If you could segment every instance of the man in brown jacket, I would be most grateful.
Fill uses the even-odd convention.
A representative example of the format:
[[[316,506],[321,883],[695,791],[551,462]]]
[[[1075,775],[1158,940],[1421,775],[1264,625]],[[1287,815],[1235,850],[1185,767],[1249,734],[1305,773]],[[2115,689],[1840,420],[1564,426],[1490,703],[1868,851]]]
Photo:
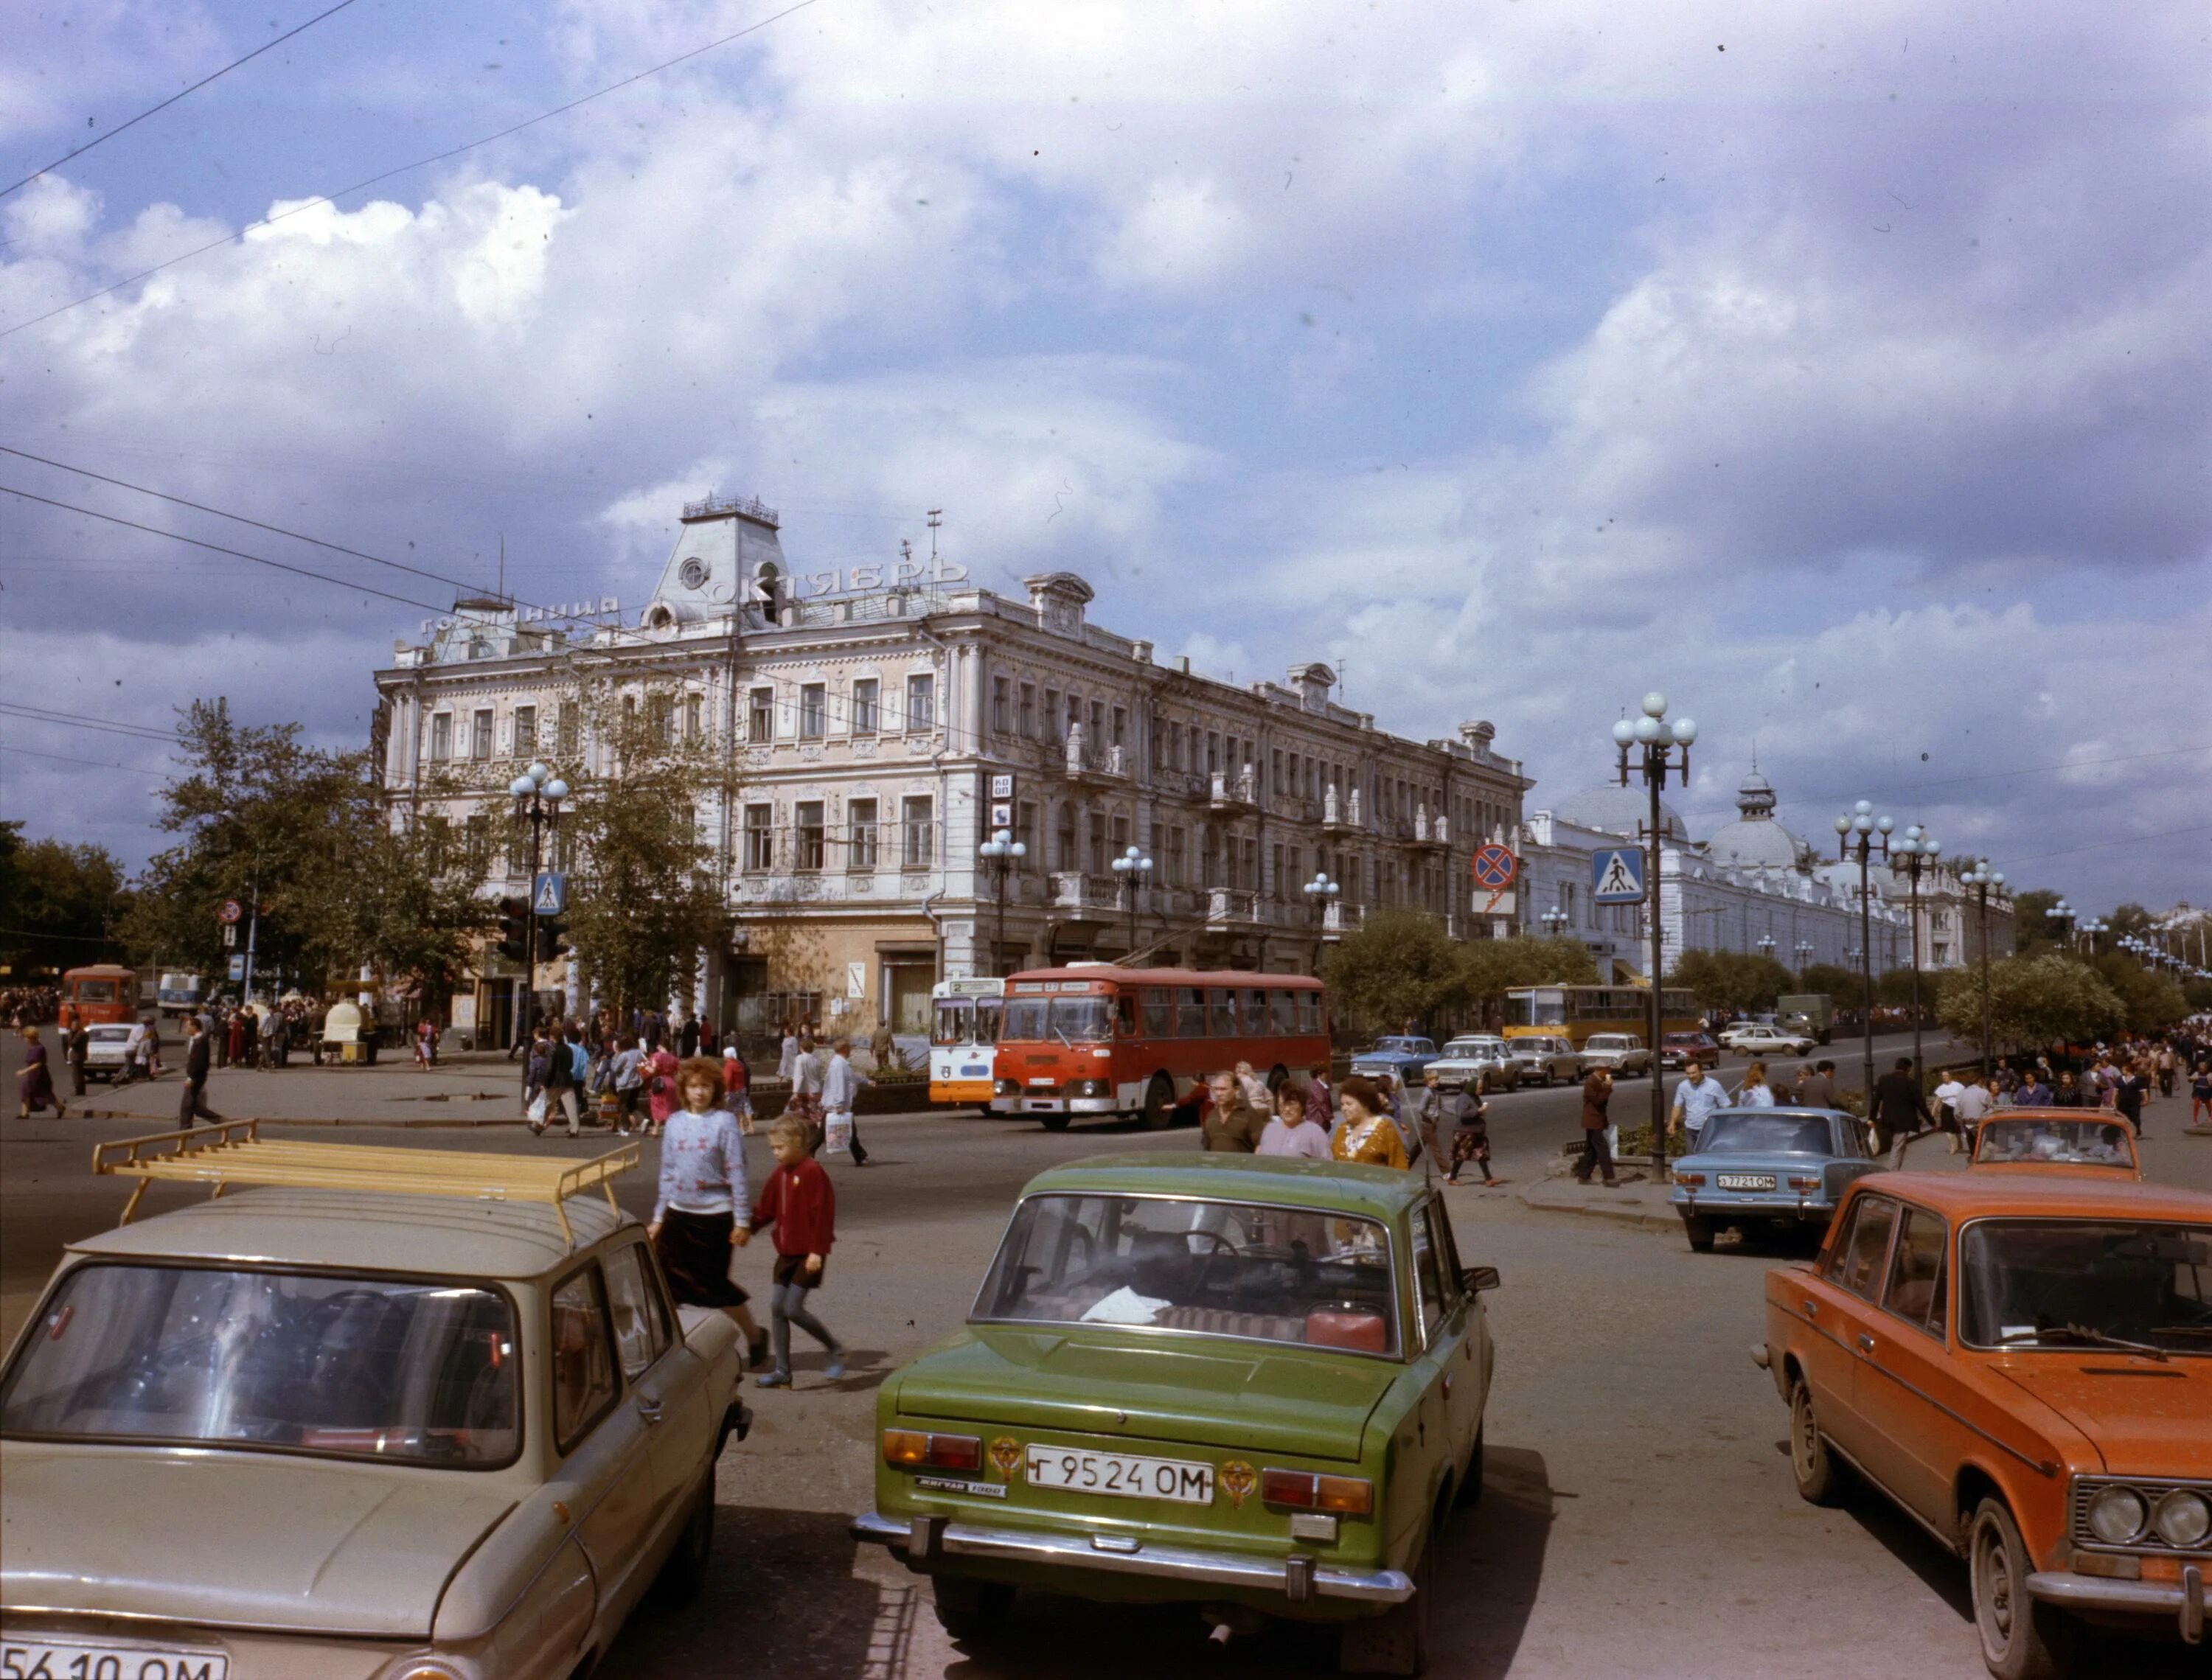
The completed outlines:
[[[1583,1083],[1581,1123],[1583,1130],[1583,1152],[1573,1173],[1577,1182],[1588,1185],[1594,1171],[1601,1174],[1606,1186],[1617,1185],[1607,1135],[1607,1107],[1613,1085],[1610,1070],[1601,1067],[1594,1070]]]
[[[1207,1083],[1210,1101],[1201,1117],[1202,1147],[1208,1151],[1255,1153],[1268,1117],[1249,1106],[1234,1070],[1223,1070],[1209,1075]]]

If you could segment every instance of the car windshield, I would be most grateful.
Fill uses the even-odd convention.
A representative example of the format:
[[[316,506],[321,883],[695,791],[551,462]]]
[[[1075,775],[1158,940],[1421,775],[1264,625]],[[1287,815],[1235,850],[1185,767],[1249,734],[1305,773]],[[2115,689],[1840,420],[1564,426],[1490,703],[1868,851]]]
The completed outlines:
[[[1960,1333],[1966,1343],[1981,1347],[2070,1348],[2122,1343],[2171,1354],[2212,1356],[2212,1225],[2124,1220],[2047,1220],[1985,1219],[1968,1224],[1960,1240]]]
[[[1764,1110],[1747,1112],[1720,1112],[1710,1116],[1698,1140],[1698,1154],[1775,1153],[1825,1155],[1833,1152],[1830,1122],[1820,1117]]]
[[[1462,1056],[1486,1052],[1492,1047],[1493,1040],[1467,1038],[1450,1040],[1445,1045],[1443,1053],[1447,1056]]]
[[[1022,1202],[975,1305],[973,1319],[1142,1327],[1334,1348],[1395,1357],[1398,1344],[1389,1252],[1383,1226],[1370,1219],[1269,1206],[1115,1195],[1042,1194]]]
[[[1087,995],[1069,997],[1012,998],[1006,1001],[1000,1040],[1012,1041],[1076,1042],[1106,1040],[1111,1037],[1112,1001],[1105,996]]]
[[[489,1468],[514,1459],[520,1434],[514,1316],[507,1297],[489,1289],[366,1277],[137,1264],[88,1264],[69,1274],[52,1299],[40,1328],[24,1342],[0,1390],[0,1435],[179,1443],[312,1453],[446,1466]]]
[[[2094,1120],[2038,1119],[1985,1122],[1977,1134],[1973,1160],[1977,1162],[2051,1162],[2097,1165],[2128,1168],[2136,1165],[2126,1129],[2122,1124]]]

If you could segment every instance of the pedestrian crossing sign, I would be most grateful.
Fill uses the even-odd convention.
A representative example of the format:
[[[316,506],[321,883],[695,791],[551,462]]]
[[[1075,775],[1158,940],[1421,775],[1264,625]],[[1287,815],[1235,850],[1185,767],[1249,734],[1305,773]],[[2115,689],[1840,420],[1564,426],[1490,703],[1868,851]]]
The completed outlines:
[[[1593,901],[1600,904],[1641,902],[1645,897],[1643,852],[1636,848],[1609,848],[1595,851],[1592,858]]]
[[[538,874],[532,897],[532,909],[536,914],[556,916],[565,912],[565,874],[548,871]]]

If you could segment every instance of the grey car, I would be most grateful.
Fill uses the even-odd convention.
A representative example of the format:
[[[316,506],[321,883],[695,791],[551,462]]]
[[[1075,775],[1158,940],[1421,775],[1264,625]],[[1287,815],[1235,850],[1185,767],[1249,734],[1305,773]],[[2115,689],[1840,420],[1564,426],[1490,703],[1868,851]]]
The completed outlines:
[[[1506,1040],[1510,1055],[1518,1069],[1522,1083],[1549,1086],[1556,1083],[1576,1083],[1583,1076],[1580,1057],[1571,1040],[1562,1036],[1534,1034],[1513,1037]]]
[[[1479,1079],[1488,1090],[1517,1089],[1522,1075],[1505,1039],[1491,1035],[1463,1035],[1447,1041],[1440,1056],[1422,1071],[1436,1073],[1445,1086],[1458,1085]]]
[[[1619,1077],[1641,1077],[1651,1072],[1652,1054],[1639,1036],[1631,1034],[1594,1034],[1585,1040],[1578,1062],[1583,1075],[1603,1066]]]

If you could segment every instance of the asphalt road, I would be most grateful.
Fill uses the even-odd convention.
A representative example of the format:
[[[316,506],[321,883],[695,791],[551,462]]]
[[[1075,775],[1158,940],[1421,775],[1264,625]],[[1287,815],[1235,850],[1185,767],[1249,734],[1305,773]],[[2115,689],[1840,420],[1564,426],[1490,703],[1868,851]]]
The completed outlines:
[[[1463,1258],[1500,1267],[1505,1286],[1488,1298],[1500,1360],[1487,1417],[1490,1466],[1484,1503],[1454,1525],[1444,1556],[1437,1671],[1460,1680],[1612,1676],[1967,1680],[1982,1673],[1960,1566],[1877,1499],[1822,1511],[1797,1500],[1787,1470],[1781,1403],[1747,1353],[1761,1331],[1760,1277],[1778,1255],[1729,1248],[1694,1257],[1676,1234],[1523,1208],[1508,1187],[1449,1192]],[[850,1375],[830,1385],[811,1350],[799,1353],[795,1390],[753,1395],[759,1426],[721,1462],[715,1580],[700,1600],[678,1609],[649,1602],[600,1671],[613,1680],[732,1669],[800,1680],[903,1680],[907,1677],[1210,1677],[1330,1672],[1328,1647],[1304,1630],[1285,1626],[1212,1650],[1189,1610],[1109,1609],[1024,1597],[1007,1641],[972,1657],[950,1646],[930,1614],[927,1587],[874,1548],[855,1549],[844,1525],[872,1496],[874,1391],[890,1371],[959,1323],[1020,1184],[1045,1166],[1086,1154],[1196,1148],[1194,1137],[1100,1126],[1060,1134],[967,1115],[931,1114],[864,1120],[871,1167],[834,1163],[842,1235],[817,1308],[856,1351]],[[513,1070],[473,1061],[427,1076],[403,1069],[218,1074],[211,1096],[225,1113],[343,1118],[349,1140],[588,1155],[601,1139],[531,1138],[516,1125],[400,1130],[395,1119],[506,1119]],[[0,1120],[0,1331],[13,1334],[64,1240],[112,1221],[124,1192],[85,1171],[91,1141],[155,1129],[145,1120],[53,1119]],[[1547,1170],[1576,1132],[1574,1091],[1510,1094],[1494,1101],[1492,1127],[1500,1175],[1520,1183]],[[2185,1102],[2154,1104],[2146,1153],[2152,1175],[2212,1189],[2212,1140],[2179,1137]],[[2109,1656],[2145,1680],[2192,1672],[2177,1651],[2132,1646]],[[174,1078],[94,1104],[173,1115]],[[622,1186],[623,1204],[643,1215],[651,1202],[648,1167]],[[1614,1107],[1632,1121],[1644,1086],[1630,1081]],[[164,1186],[148,1197],[149,1214],[191,1193]],[[769,1255],[754,1248],[763,1288]]]

